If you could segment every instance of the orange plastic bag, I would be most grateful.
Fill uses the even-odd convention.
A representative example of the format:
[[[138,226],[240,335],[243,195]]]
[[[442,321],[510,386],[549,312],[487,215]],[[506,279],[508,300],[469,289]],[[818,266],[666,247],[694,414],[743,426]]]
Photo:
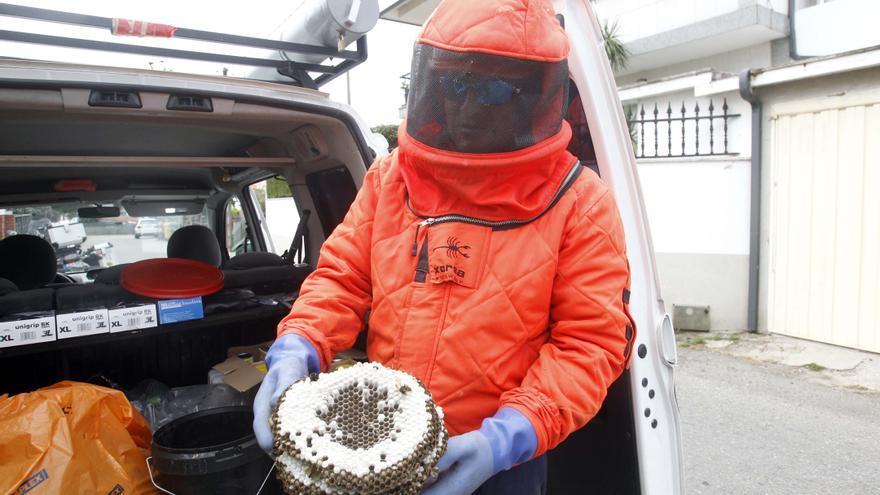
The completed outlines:
[[[151,432],[146,421],[130,404],[122,392],[89,384],[66,381],[29,393],[0,396],[0,493],[17,495],[78,494],[121,495],[155,493],[144,461],[150,450]]]

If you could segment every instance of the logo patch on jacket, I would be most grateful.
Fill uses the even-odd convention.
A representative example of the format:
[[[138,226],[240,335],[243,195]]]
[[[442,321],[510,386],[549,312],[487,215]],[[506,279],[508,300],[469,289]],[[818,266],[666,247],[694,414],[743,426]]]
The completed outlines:
[[[489,228],[459,223],[447,223],[431,226],[429,230],[429,281],[437,284],[451,282],[466,287],[473,288],[478,285],[484,263],[486,241],[489,234]]]

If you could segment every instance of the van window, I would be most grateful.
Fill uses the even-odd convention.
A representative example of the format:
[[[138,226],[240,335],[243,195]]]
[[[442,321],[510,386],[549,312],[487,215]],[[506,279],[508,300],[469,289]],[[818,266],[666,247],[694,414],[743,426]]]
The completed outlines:
[[[226,204],[224,219],[225,219],[225,244],[228,255],[230,258],[245,252],[253,251],[253,247],[247,233],[246,222],[243,213],[240,200],[236,197],[232,197]]]
[[[188,225],[208,225],[204,211],[194,215],[162,214],[158,216],[133,216],[120,207],[120,216],[108,218],[78,218],[77,208],[95,206],[90,204],[60,203],[57,204],[31,205],[8,208],[4,210],[13,217],[14,222],[4,222],[5,231],[0,233],[0,238],[18,234],[35,235],[48,241],[55,249],[58,271],[67,274],[81,274],[93,269],[152,258],[165,258],[168,238],[179,228]]]
[[[267,246],[267,250],[280,255],[290,248],[299,222],[299,214],[289,185],[284,177],[276,176],[250,185],[248,189],[251,199],[257,210],[257,214]]]

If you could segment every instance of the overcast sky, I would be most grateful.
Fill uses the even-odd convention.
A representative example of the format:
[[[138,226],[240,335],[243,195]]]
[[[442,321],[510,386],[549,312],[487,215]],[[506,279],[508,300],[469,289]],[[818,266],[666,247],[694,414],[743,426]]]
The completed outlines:
[[[8,3],[107,17],[117,17],[169,24],[179,27],[258,37],[271,37],[304,0],[148,0],[9,0]],[[399,108],[403,103],[400,76],[409,72],[412,46],[419,27],[381,20],[368,37],[368,60],[351,71],[351,104],[371,125],[399,123]],[[222,74],[222,65],[178,60],[162,60],[158,58],[41,46],[31,44],[0,42],[0,57],[9,57],[63,61],[91,64],[146,68],[164,69],[185,72]],[[245,56],[262,56],[264,52],[182,40],[143,39],[114,37],[98,29],[24,20],[0,16],[0,29],[120,42],[132,42],[193,50],[203,49]],[[342,76],[322,88],[336,101],[347,101],[346,78]],[[228,66],[230,76],[243,76],[248,73],[246,68]],[[380,0],[380,9],[390,5],[395,0]]]

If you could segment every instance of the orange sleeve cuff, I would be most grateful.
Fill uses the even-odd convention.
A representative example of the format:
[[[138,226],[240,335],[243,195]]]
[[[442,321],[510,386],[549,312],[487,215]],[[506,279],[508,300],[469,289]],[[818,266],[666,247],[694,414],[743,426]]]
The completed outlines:
[[[546,395],[536,388],[530,387],[521,387],[509,391],[501,396],[501,407],[513,407],[530,421],[536,433],[538,441],[536,451],[533,457],[538,457],[554,447],[566,437],[568,432],[563,432],[563,420],[555,403]]]

